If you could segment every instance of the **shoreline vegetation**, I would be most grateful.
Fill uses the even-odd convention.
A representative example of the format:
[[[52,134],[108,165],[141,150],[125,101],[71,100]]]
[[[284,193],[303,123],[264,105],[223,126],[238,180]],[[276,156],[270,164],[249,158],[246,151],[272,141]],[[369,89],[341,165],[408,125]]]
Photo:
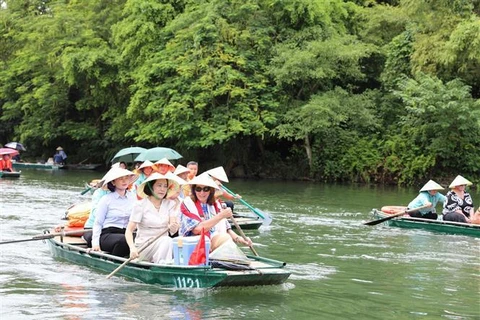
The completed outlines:
[[[122,148],[132,146],[173,148],[184,155],[179,164],[194,160],[204,169],[222,165],[230,177],[408,185],[420,184],[430,179],[442,182],[461,174],[476,184],[480,183],[480,63],[480,2],[471,0],[436,1],[416,0],[367,1],[319,0],[263,0],[155,1],[135,0],[101,1],[87,0],[80,2],[50,0],[46,1],[2,1],[0,8],[0,30],[4,36],[0,48],[0,142],[18,141],[27,146],[21,160],[46,161],[60,144],[68,154],[68,163],[102,163],[106,168],[115,153]]]

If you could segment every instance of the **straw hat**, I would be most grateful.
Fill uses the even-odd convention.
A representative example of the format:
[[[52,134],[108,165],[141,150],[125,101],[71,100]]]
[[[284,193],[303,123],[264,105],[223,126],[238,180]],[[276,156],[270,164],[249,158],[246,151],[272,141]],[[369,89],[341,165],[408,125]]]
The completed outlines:
[[[222,166],[205,171],[205,172],[214,178],[219,180],[223,182],[229,182],[228,178],[224,169]]]
[[[444,190],[444,188],[440,185],[434,181],[433,180],[429,180],[420,190],[420,192],[425,191],[434,191],[434,190],[438,191],[440,190]]]
[[[168,190],[167,194],[167,198],[169,197],[171,193],[175,193],[178,189],[179,191],[179,186],[187,183],[187,182],[173,174],[174,173],[168,172],[167,174],[163,175],[157,172],[155,172],[139,185],[137,189],[137,195],[142,198],[144,198],[147,196],[144,191],[144,189],[147,183],[151,181],[159,180],[160,179],[164,179],[168,180],[169,189]]]
[[[60,146],[56,148],[56,151],[60,151],[64,149]]]
[[[158,165],[163,164],[168,165],[175,169],[175,167],[167,158],[163,158],[161,159],[156,162],[155,161],[155,165]]]
[[[116,179],[126,176],[130,176],[130,179],[129,184],[133,183],[138,177],[138,176],[131,171],[126,169],[120,168],[111,168],[103,178],[104,182],[103,181],[103,186],[105,186],[110,182]]]
[[[148,160],[145,160],[140,166],[138,169],[140,170],[147,167],[151,167],[153,168],[155,164]]]
[[[174,174],[177,175],[184,173],[188,173],[189,171],[189,169],[184,166],[180,164],[179,164],[176,169],[175,168]]]
[[[193,185],[201,185],[211,187],[215,189],[219,189],[219,187],[211,177],[205,172],[200,175],[195,177],[191,180],[188,183],[188,184]]]
[[[457,186],[464,185],[465,185],[469,186],[473,184],[473,183],[463,177],[464,176],[458,175],[452,182],[449,186],[449,188],[453,188]]]

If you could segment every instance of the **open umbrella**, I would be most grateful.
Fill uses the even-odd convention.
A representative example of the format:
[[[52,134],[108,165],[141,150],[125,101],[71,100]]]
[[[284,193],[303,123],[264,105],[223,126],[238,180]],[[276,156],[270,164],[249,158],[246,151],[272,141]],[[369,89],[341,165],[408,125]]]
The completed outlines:
[[[17,142],[10,142],[6,144],[5,145],[4,147],[13,149],[21,151],[26,151],[26,148],[21,143]]]
[[[19,153],[19,151],[14,149],[8,148],[0,148],[0,155],[4,155],[7,154],[11,155],[15,155]]]
[[[121,162],[133,163],[135,158],[140,154],[148,149],[141,147],[128,147],[120,150],[115,154],[111,161],[112,163]]]
[[[174,160],[182,158],[182,156],[176,151],[170,148],[162,147],[155,147],[150,149],[149,149],[141,153],[136,157],[134,161],[138,161],[142,162],[146,160],[150,161],[155,162],[163,158],[167,158],[169,160]]]

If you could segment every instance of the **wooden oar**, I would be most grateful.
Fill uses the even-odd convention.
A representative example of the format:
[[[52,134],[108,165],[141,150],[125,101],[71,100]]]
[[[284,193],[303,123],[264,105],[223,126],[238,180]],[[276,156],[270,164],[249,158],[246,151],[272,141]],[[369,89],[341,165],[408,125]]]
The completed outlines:
[[[164,231],[156,236],[152,238],[151,238],[146,242],[139,248],[138,253],[140,253],[162,236],[168,232],[168,229]],[[110,278],[120,270],[131,261],[133,260],[133,258],[129,258],[118,267],[108,275],[105,277],[108,279]]]
[[[49,233],[35,236],[29,239],[15,240],[0,242],[0,244],[6,244],[24,242],[42,240],[51,239],[58,236],[62,236],[60,237],[71,235],[77,235],[80,233],[85,233],[93,231],[90,229],[85,229],[87,230],[82,230],[66,232],[63,231],[58,233]]]
[[[425,205],[423,206],[403,211],[399,213],[390,215],[387,217],[386,217],[376,220],[370,221],[363,224],[365,225],[376,225],[383,222],[405,214],[429,207],[431,206],[429,205]]]
[[[244,200],[241,198],[240,197],[239,201],[246,206],[254,213],[262,219],[263,219],[263,223],[261,223],[265,226],[269,226],[270,225],[272,221],[272,217],[268,214],[264,213],[264,212],[257,208],[254,208]],[[230,194],[234,196],[236,196],[236,194],[223,185],[221,185],[221,188]]]
[[[238,231],[242,237],[245,241],[248,241],[246,236],[245,235],[243,231],[234,217],[233,216],[229,218],[233,221],[233,222]],[[249,247],[254,254],[255,256],[259,256],[255,249],[254,250],[253,245],[250,245]]]

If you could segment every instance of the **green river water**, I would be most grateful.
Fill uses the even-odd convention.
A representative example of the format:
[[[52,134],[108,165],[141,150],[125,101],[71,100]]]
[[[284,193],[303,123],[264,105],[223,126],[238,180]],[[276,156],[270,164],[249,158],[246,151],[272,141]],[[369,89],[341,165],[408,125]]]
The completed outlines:
[[[278,286],[260,287],[184,290],[173,290],[140,283],[117,277],[107,280],[103,274],[88,268],[53,259],[43,241],[0,245],[0,319],[275,319],[480,319],[480,238],[434,233],[428,231],[393,228],[384,225],[364,226],[363,222],[371,219],[371,210],[386,205],[406,205],[417,193],[416,189],[377,186],[324,184],[300,182],[234,180],[227,185],[230,189],[242,195],[251,205],[271,214],[274,220],[270,227],[246,232],[253,240],[260,255],[287,262],[287,268],[293,273],[286,283]],[[23,170],[20,179],[0,179],[0,241],[29,238],[59,223],[67,207],[74,203],[89,199],[80,195],[85,182],[102,176],[101,172]],[[480,192],[471,192],[476,206],[480,205]],[[247,213],[248,209],[238,204],[237,211]]]

